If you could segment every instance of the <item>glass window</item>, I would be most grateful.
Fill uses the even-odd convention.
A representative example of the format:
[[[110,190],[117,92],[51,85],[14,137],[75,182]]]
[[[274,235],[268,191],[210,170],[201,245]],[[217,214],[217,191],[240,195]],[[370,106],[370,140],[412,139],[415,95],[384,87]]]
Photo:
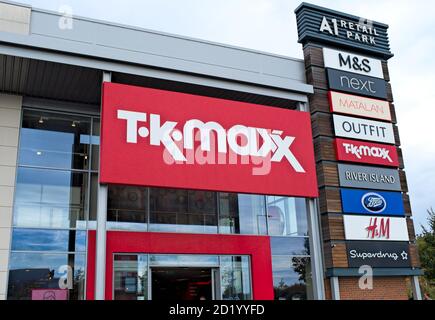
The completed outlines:
[[[84,299],[85,285],[85,254],[58,254],[24,253],[12,252],[10,258],[10,266],[8,288],[8,300],[80,300]]]
[[[273,277],[274,295],[276,300],[302,300],[313,299],[312,290],[310,257],[272,256],[272,262]]]
[[[190,232],[195,233],[217,233],[217,216],[216,193],[214,192],[174,189],[150,188],[150,231]]]
[[[272,255],[310,255],[309,248],[309,237],[270,237],[271,249]]]
[[[249,256],[220,256],[221,290],[222,300],[248,300],[252,299],[251,294],[250,267]]]
[[[298,198],[275,196],[267,196],[268,234],[272,236],[308,236],[307,214],[306,201],[304,198]]]
[[[63,228],[75,228],[77,222],[85,220],[84,205],[86,197],[86,184],[87,174],[68,171],[24,168],[22,167],[18,169],[14,211],[14,226],[22,227]]]
[[[99,159],[100,139],[100,119],[94,117],[93,122],[93,131],[90,143],[91,144],[92,154],[92,160],[91,169],[97,171],[99,170]]]
[[[25,165],[54,168],[71,169],[87,169],[89,165],[90,120],[90,118],[72,115],[30,110],[25,110],[23,114],[22,129],[21,127],[20,136],[19,165]]]
[[[265,204],[264,196],[256,195],[229,193],[220,193],[219,196],[220,210],[219,227],[220,233],[251,234],[258,234],[263,235],[267,233],[266,225]]]
[[[210,255],[177,255],[171,254],[169,255],[150,255],[150,261],[149,259],[150,266],[185,267],[192,267],[197,266],[201,267],[208,266],[219,266],[219,261],[218,256]]]
[[[107,217],[108,221],[127,223],[147,223],[148,195],[148,188],[129,186],[109,186],[108,195],[108,215]]]
[[[114,300],[148,300],[148,272],[147,255],[115,255],[114,260]]]
[[[82,252],[86,251],[86,231],[66,230],[54,230],[32,229],[28,229],[14,228],[12,239],[12,251],[42,251],[75,252]]]

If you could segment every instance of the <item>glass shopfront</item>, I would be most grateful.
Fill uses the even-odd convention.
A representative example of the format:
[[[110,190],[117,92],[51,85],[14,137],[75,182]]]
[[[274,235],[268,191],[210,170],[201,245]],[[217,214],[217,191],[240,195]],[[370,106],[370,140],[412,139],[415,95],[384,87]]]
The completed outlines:
[[[214,299],[223,300],[248,300],[252,299],[250,268],[249,256],[205,255],[137,254],[115,254],[114,259],[114,289],[113,296],[115,300],[210,300]]]
[[[85,299],[87,242],[87,230],[95,229],[97,206],[99,148],[99,121],[97,117],[23,108],[14,207],[12,242],[9,267],[8,299],[51,299],[56,300]],[[110,185],[108,191],[107,226],[109,230],[209,234],[229,234],[270,236],[275,299],[310,299],[312,294],[306,199],[300,198],[162,188]],[[252,299],[250,256],[118,254],[114,256],[114,299],[135,300],[161,299],[167,297],[186,299],[220,299],[241,300]],[[165,291],[164,287],[174,289],[174,283],[178,283],[176,291]]]
[[[87,242],[86,231],[89,218],[95,217],[96,201],[95,183],[98,175],[99,129],[99,118],[60,112],[51,112],[24,108],[20,133],[17,174],[14,207],[12,241],[9,265],[8,299],[21,300],[85,300],[86,266],[86,250]]]

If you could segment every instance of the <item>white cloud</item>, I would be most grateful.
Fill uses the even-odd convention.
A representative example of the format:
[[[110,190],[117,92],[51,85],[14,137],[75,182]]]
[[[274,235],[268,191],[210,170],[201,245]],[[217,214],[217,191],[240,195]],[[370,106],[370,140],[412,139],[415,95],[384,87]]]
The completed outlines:
[[[432,137],[435,108],[433,104],[435,96],[435,60],[432,55],[435,48],[435,39],[433,33],[435,29],[435,2],[422,0],[408,1],[386,0],[344,1],[317,0],[310,2],[389,24],[391,47],[396,56],[389,61],[390,72],[403,149],[412,205],[417,229],[420,223],[425,223],[426,209],[435,205],[435,144]],[[268,0],[185,0],[181,1],[159,0],[133,0],[125,1],[109,0],[92,1],[84,0],[67,0],[63,1],[49,0],[20,0],[38,7],[55,10],[65,3],[74,9],[74,14],[173,33],[295,57],[302,58],[302,51],[297,38],[294,10],[302,1]]]

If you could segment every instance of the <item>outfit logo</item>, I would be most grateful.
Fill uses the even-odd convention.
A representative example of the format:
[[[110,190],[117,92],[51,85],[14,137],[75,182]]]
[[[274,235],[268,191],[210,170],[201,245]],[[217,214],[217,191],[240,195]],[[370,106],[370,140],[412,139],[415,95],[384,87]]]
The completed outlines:
[[[362,197],[361,202],[364,208],[368,211],[374,213],[379,213],[383,212],[386,208],[386,200],[380,195],[376,193],[368,193]]]
[[[149,126],[139,126],[139,123],[145,123],[148,119],[148,113],[136,112],[125,110],[118,110],[117,115],[118,119],[126,121],[126,143],[138,143],[138,137],[144,138],[149,137],[149,144],[153,146],[158,146],[163,145],[174,161],[187,162],[186,158],[183,151],[194,148],[194,134],[195,130],[199,130],[200,146],[200,150],[211,152],[211,137],[214,132],[217,138],[217,152],[225,154],[228,152],[227,145],[236,154],[242,156],[250,156],[266,158],[270,156],[270,162],[280,162],[285,159],[297,173],[302,173],[306,172],[290,149],[296,137],[288,136],[282,136],[283,131],[279,130],[251,127],[240,125],[235,125],[227,129],[217,122],[211,121],[205,123],[201,120],[195,119],[188,120],[183,125],[181,130],[177,129],[178,122],[172,121],[166,121],[162,123],[160,114],[149,114]],[[242,137],[245,141],[243,147],[239,141]],[[260,145],[258,140],[264,142]]]
[[[394,144],[395,142],[393,127],[391,123],[386,123],[378,121],[369,120],[338,115],[333,115],[335,133],[337,136],[381,142]]]

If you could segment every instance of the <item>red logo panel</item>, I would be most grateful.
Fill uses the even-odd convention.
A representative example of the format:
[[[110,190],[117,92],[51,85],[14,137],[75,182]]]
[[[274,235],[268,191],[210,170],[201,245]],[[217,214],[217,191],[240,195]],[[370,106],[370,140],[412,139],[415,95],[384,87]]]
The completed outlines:
[[[310,118],[309,113],[174,92],[110,83],[103,83],[103,96],[100,181],[105,183],[166,187],[235,192],[310,197],[317,197],[317,186]]]
[[[397,150],[395,146],[359,141],[336,138],[335,143],[336,152],[337,156],[337,160],[342,161],[354,162],[381,165],[383,166],[398,167],[399,165]]]

